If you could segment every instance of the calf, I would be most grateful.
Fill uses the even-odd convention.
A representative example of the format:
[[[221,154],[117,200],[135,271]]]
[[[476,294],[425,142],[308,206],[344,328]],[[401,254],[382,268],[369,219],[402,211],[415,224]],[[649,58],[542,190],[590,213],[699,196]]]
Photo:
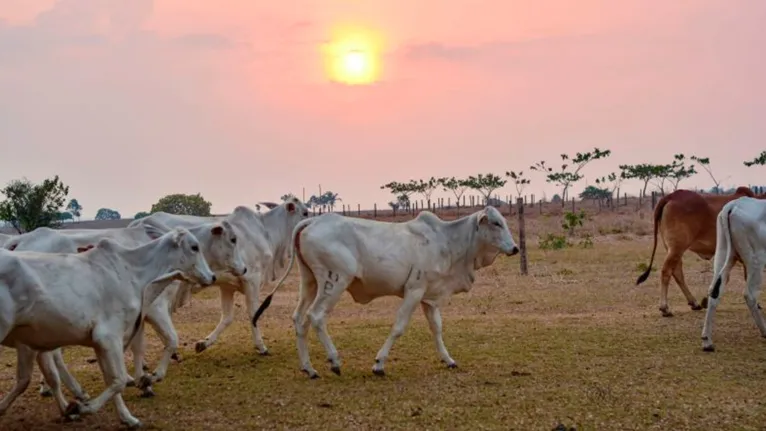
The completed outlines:
[[[473,214],[450,222],[444,221],[426,210],[409,222],[395,223],[349,218],[330,213],[298,223],[292,234],[292,252],[287,271],[256,312],[252,322],[255,327],[259,317],[270,304],[274,294],[287,277],[297,254],[301,278],[299,302],[293,315],[301,370],[313,379],[319,375],[310,362],[306,336],[309,325],[313,325],[327,353],[332,372],[340,375],[340,363],[337,351],[326,329],[326,317],[346,290],[356,303],[366,304],[379,297],[397,296],[403,299],[391,332],[375,359],[374,374],[384,375],[384,363],[396,339],[402,335],[416,306],[420,304],[428,322],[441,360],[451,368],[457,367],[443,343],[440,307],[453,294],[470,291],[475,279],[474,272],[493,263],[499,252],[514,256],[518,250],[504,218],[497,209],[489,206]]]
[[[667,254],[662,267],[660,283],[661,287],[659,309],[663,317],[672,317],[668,302],[668,292],[671,275],[676,282],[686,298],[691,309],[697,311],[705,308],[707,299],[703,299],[702,304],[698,304],[685,282],[682,263],[683,255],[688,249],[707,261],[714,256],[716,248],[716,216],[726,203],[743,196],[755,196],[748,187],[740,187],[731,195],[700,194],[689,190],[679,189],[660,199],[654,210],[654,244],[648,268],[637,278],[636,285],[643,283],[650,275],[657,246],[658,231],[667,249]]]
[[[17,380],[13,389],[0,402],[0,414],[4,413],[12,403],[29,385],[35,358],[50,384],[61,412],[68,417],[94,413],[113,397],[119,418],[130,427],[140,426],[140,421],[129,412],[121,396],[128,379],[123,356],[124,345],[128,344],[143,319],[144,304],[151,304],[161,291],[153,284],[165,285],[171,278],[190,278],[205,286],[215,282],[215,277],[200,251],[199,241],[188,230],[179,228],[137,248],[128,248],[111,239],[101,239],[94,248],[79,254],[25,252],[0,250],[0,339],[3,345],[17,348]],[[94,348],[107,387],[103,393],[85,404],[75,400],[68,405],[61,391],[55,369],[39,359],[38,351],[46,352],[68,345],[79,345]]]
[[[227,217],[201,217],[185,215],[177,215],[159,212],[131,223],[132,226],[144,223],[159,223],[169,226],[182,226],[186,227],[213,220],[226,220],[231,224],[239,240],[239,246],[248,269],[247,274],[241,277],[234,278],[226,274],[217,274],[222,313],[218,325],[205,339],[197,342],[194,348],[198,353],[204,351],[213,344],[224,330],[234,321],[234,292],[244,293],[248,317],[252,317],[257,307],[261,288],[267,282],[276,280],[276,273],[284,268],[285,262],[284,257],[289,246],[290,234],[298,223],[308,217],[308,209],[297,198],[291,198],[280,204],[275,206],[267,212],[260,214],[244,206],[239,206]],[[268,350],[263,341],[259,328],[252,327],[252,339],[259,353],[267,356]]]
[[[762,275],[766,258],[766,202],[748,197],[742,197],[726,204],[717,216],[717,242],[714,260],[714,276],[708,294],[708,306],[702,332],[703,350],[711,352],[715,349],[712,340],[712,331],[714,315],[722,295],[732,267],[736,261],[740,261],[745,268],[746,278],[745,300],[752,316],[762,336],[766,338],[766,324],[757,304],[757,299],[761,289]]]

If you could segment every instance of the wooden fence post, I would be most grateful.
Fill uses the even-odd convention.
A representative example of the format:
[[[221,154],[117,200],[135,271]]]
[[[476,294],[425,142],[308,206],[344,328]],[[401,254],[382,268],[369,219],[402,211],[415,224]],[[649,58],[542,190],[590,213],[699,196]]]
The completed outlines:
[[[575,199],[576,198],[572,197],[572,211],[574,214],[575,210]]]
[[[655,208],[656,204],[657,197],[657,193],[653,191],[651,196],[652,208],[653,209]]]
[[[519,238],[520,260],[520,270],[522,275],[528,275],[527,254],[526,246],[525,229],[524,206],[524,202],[523,198],[518,198],[517,202],[519,222]]]
[[[376,219],[377,217],[377,205],[375,202],[373,212],[373,218]]]
[[[359,203],[357,206],[358,207],[357,211],[357,215],[360,216],[361,216],[361,208]]]

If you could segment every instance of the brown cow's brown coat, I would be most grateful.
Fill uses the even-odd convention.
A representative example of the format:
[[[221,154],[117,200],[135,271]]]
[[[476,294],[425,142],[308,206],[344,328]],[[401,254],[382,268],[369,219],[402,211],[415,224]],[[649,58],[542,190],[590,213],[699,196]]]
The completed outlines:
[[[696,192],[682,189],[674,191],[661,199],[657,204],[654,211],[654,245],[648,269],[637,280],[636,285],[643,283],[650,274],[656,250],[658,229],[668,253],[663,264],[661,274],[661,291],[659,308],[663,316],[672,317],[667,300],[670,278],[673,277],[685,296],[692,310],[700,310],[707,305],[706,296],[701,307],[685,283],[682,265],[682,258],[686,250],[690,250],[705,260],[710,260],[714,256],[716,248],[716,217],[726,203],[743,196],[756,197],[748,187],[739,187],[733,194],[725,195],[700,194]]]

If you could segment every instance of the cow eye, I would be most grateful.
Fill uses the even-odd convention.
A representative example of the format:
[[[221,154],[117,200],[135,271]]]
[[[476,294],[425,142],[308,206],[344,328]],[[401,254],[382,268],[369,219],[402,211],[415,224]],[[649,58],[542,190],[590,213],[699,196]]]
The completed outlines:
[[[197,252],[199,251],[199,247],[197,245],[193,245],[192,244],[191,249],[193,252]]]
[[[502,226],[499,222],[495,221],[494,223],[493,221],[493,225],[497,227],[502,227]]]
[[[231,238],[231,242],[232,244],[236,244],[237,243],[237,239],[235,238]]]

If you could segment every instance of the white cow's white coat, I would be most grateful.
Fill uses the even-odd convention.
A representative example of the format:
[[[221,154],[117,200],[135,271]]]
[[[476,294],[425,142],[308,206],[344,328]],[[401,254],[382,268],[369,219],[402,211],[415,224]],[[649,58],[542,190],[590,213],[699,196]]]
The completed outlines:
[[[285,256],[289,246],[290,235],[297,224],[308,216],[308,210],[298,199],[292,198],[262,214],[240,205],[230,215],[223,217],[203,217],[184,215],[176,215],[160,212],[133,222],[131,226],[154,222],[171,227],[178,226],[188,227],[213,220],[225,220],[230,223],[238,239],[238,245],[248,269],[243,277],[233,277],[227,274],[217,273],[222,312],[220,321],[214,330],[203,340],[198,341],[195,346],[196,352],[201,352],[215,343],[218,337],[234,320],[234,292],[244,293],[248,317],[252,317],[257,307],[261,288],[268,282],[276,280],[277,271],[282,271],[286,264]],[[263,341],[259,328],[252,327],[252,339],[260,354],[268,354],[268,350]],[[181,295],[187,298],[190,293],[189,284],[181,288]]]
[[[348,291],[355,302],[365,304],[381,296],[397,296],[403,298],[392,331],[376,356],[373,373],[384,375],[384,363],[394,342],[404,331],[416,306],[420,304],[429,323],[439,356],[450,367],[456,367],[442,340],[442,325],[439,307],[453,294],[469,291],[473,284],[475,270],[491,265],[500,251],[511,256],[519,251],[503,216],[494,207],[486,207],[478,212],[454,221],[443,221],[429,211],[421,212],[415,219],[400,224],[344,217],[336,214],[327,214],[301,222],[293,231],[292,255],[286,272],[254,316],[253,325],[268,305],[274,292],[282,285],[297,255],[301,278],[300,299],[293,316],[297,340],[297,348],[301,369],[313,378],[319,376],[310,362],[306,336],[309,325],[313,325],[326,351],[333,372],[340,374],[340,363],[337,351],[326,329],[326,318],[344,292]]]
[[[758,307],[757,298],[760,293],[762,281],[762,272],[766,263],[766,201],[748,197],[741,197],[726,204],[719,213],[717,219],[717,240],[713,266],[714,276],[708,294],[708,304],[702,333],[703,349],[707,351],[713,351],[712,332],[714,315],[736,259],[740,259],[746,270],[746,286],[744,297],[753,318],[763,337],[766,337],[766,323]]]
[[[105,391],[87,403],[74,402],[68,405],[61,391],[55,369],[37,360],[51,386],[59,408],[66,416],[94,413],[113,397],[120,420],[132,427],[141,424],[128,410],[121,395],[128,378],[123,356],[124,344],[128,343],[141,321],[145,304],[150,304],[162,292],[154,284],[166,285],[167,281],[178,277],[195,279],[204,285],[214,283],[215,277],[199,249],[199,241],[187,229],[175,229],[159,238],[136,248],[128,248],[111,239],[101,239],[94,248],[84,253],[47,253],[0,250],[0,339],[3,345],[15,347],[17,351],[18,378],[14,387],[0,403],[0,414],[4,412],[29,384],[37,351],[49,351],[68,345],[80,345],[94,348],[107,384]]]

